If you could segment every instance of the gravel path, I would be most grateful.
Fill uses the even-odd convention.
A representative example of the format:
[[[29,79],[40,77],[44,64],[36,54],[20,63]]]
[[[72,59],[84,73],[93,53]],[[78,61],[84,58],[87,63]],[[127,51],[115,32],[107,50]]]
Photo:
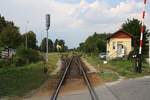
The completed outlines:
[[[88,66],[89,72],[90,73],[96,73],[97,71],[93,66],[84,59],[82,57],[82,60],[86,66],[87,68]]]
[[[57,67],[54,71],[54,72],[51,73],[51,75],[55,75],[60,71],[62,64],[61,60],[58,60],[57,65],[56,63]]]

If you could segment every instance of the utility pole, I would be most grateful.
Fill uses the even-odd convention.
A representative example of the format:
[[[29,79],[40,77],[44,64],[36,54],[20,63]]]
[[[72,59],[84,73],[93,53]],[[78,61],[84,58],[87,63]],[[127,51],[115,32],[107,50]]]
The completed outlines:
[[[27,31],[28,33],[27,29],[29,22],[28,20],[27,22],[26,30],[25,39],[25,45],[27,50],[28,46],[28,40]]]
[[[41,40],[40,49],[42,52],[42,45],[43,35],[42,37],[43,31],[41,31]]]
[[[26,46],[26,50],[28,47],[28,42],[27,44],[28,41],[27,36],[27,32],[25,36],[26,42],[25,41]]]
[[[48,61],[48,31],[50,27],[50,15],[48,13],[46,16],[46,30],[47,34],[46,45],[46,64]]]

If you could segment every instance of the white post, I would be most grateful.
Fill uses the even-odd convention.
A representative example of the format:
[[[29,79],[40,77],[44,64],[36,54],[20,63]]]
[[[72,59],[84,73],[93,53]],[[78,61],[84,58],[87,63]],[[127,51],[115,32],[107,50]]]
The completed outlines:
[[[41,33],[41,42],[40,47],[41,45],[40,49],[42,52],[42,46],[43,34],[42,36],[43,32],[42,30]]]
[[[47,33],[46,44],[46,62],[48,62],[48,31],[47,29]]]

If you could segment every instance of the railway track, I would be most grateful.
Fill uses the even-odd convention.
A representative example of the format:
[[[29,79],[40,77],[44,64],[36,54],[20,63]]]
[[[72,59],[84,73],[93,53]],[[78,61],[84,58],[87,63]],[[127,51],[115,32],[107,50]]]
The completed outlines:
[[[89,79],[87,74],[87,70],[80,57],[81,56],[73,56],[70,58],[64,59],[63,61],[64,69],[63,67],[62,72],[57,85],[56,88],[53,93],[50,99],[51,100],[57,100],[58,95],[61,88],[65,81],[68,76],[71,76],[71,67],[74,67],[73,70],[78,72],[76,73],[78,74],[79,72],[79,76],[80,74],[84,80],[85,85],[87,86],[91,97],[91,100],[98,100],[98,96],[97,96],[91,83]]]

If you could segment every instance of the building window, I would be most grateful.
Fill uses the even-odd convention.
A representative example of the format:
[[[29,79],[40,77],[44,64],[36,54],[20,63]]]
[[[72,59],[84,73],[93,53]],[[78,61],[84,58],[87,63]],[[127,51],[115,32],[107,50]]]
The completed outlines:
[[[115,41],[114,43],[113,41],[113,49],[115,49],[116,45]]]

